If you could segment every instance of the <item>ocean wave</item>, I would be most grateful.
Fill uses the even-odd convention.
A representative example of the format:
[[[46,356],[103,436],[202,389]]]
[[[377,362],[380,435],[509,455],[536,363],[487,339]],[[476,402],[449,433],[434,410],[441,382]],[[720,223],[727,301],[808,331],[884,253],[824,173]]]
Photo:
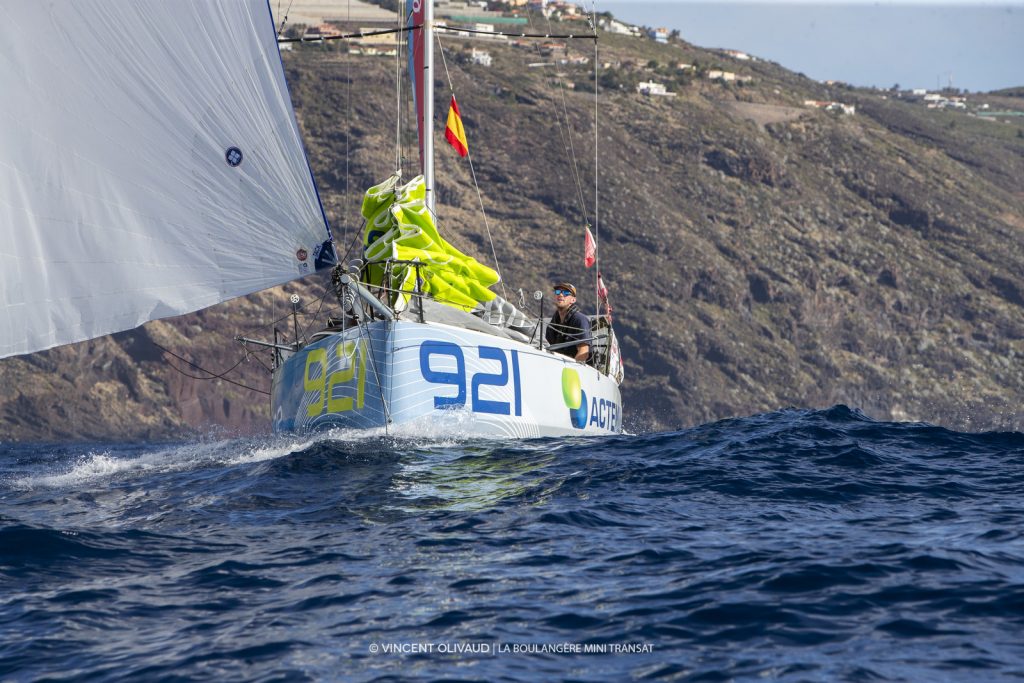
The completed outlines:
[[[1024,434],[965,434],[923,424],[878,422],[842,405],[819,411],[788,409],[671,432],[591,439],[480,440],[446,433],[436,440],[349,432],[157,445],[15,447],[0,464],[0,581],[11,587],[0,602],[0,678],[88,677],[274,679],[388,678],[582,679],[595,670],[601,679],[955,680],[981,672],[989,680],[1014,676],[1024,652],[1014,636],[1024,615],[1024,503]],[[371,645],[452,644],[452,650],[382,656]],[[582,645],[621,645],[615,654],[564,654]],[[468,645],[508,646],[503,654],[481,655]],[[560,644],[558,653],[536,643]]]

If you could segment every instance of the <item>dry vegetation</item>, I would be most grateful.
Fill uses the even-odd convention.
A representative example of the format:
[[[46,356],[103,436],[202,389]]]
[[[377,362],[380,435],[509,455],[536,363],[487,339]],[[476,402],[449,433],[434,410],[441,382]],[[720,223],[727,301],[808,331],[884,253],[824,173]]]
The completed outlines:
[[[922,420],[958,428],[1024,428],[1024,231],[1024,122],[994,123],[951,112],[933,112],[872,91],[825,87],[768,62],[739,62],[692,46],[604,36],[599,59],[616,65],[602,73],[598,126],[602,266],[612,294],[627,365],[624,393],[628,428],[673,428],[783,407],[849,404],[879,418]],[[559,276],[588,281],[582,265],[582,224],[594,211],[594,110],[590,66],[527,67],[538,58],[532,51],[488,44],[495,65],[489,69],[470,63],[467,45],[448,40],[447,62],[463,113],[499,262],[510,291],[542,288]],[[199,383],[169,369],[151,340],[218,372],[241,357],[230,337],[261,327],[285,312],[286,292],[301,291],[306,301],[317,302],[323,281],[311,280],[89,344],[0,362],[0,438],[167,436],[188,428],[266,429],[267,397],[218,380]],[[286,56],[286,69],[314,170],[336,235],[345,243],[358,232],[361,191],[394,170],[394,60],[351,56],[334,47],[302,46]],[[442,217],[455,245],[490,261],[477,195],[466,163],[439,147]],[[680,61],[705,69],[723,66],[755,77],[749,86],[722,85],[674,71]],[[266,390],[268,372],[252,359],[225,377]],[[844,117],[801,107],[807,99],[838,99],[857,106],[857,116]],[[651,100],[634,94],[634,83],[652,78],[670,83],[678,97]],[[402,140],[407,176],[415,165],[415,141],[407,126]],[[567,144],[571,140],[583,193],[582,207]],[[1021,105],[1022,100],[1003,92],[998,106]],[[569,46],[574,55],[593,48]]]

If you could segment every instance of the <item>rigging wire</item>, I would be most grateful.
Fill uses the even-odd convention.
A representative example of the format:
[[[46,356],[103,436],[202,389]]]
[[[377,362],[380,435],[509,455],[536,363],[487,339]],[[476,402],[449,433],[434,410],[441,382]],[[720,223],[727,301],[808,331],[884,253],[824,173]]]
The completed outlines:
[[[573,131],[567,109],[564,82],[556,70],[555,76],[557,80],[566,130],[563,132],[562,119],[558,118],[557,103],[554,103],[556,108],[556,120],[558,121],[559,133],[562,143],[563,149],[568,148],[570,164],[570,168],[576,188],[577,194],[583,219],[585,226],[590,223],[583,191],[582,178],[573,143]],[[547,15],[546,19],[549,29],[551,28],[551,18]],[[595,38],[595,47],[597,42]]]
[[[351,210],[349,204],[351,195],[350,180],[350,147],[352,132],[350,128],[346,133],[345,138],[345,180],[343,201],[346,211]],[[352,92],[352,68],[353,60],[350,54],[346,60],[346,120],[350,121],[353,120],[352,111],[353,107]],[[347,20],[350,25],[351,19],[351,0],[347,0]],[[348,223],[346,220],[345,227],[345,238],[347,242],[349,238],[348,234],[349,230]]]
[[[597,206],[598,195],[597,160],[597,35],[593,18],[591,22],[592,35],[541,33],[517,33],[482,31],[461,28],[455,29],[440,23],[437,28],[443,30],[527,38],[595,39],[594,76],[595,100],[595,204],[594,216],[595,242],[598,243]],[[170,367],[184,376],[198,380],[208,380],[219,379],[242,388],[269,396],[268,392],[225,377],[250,357],[254,358],[264,369],[271,370],[246,348],[244,354],[234,365],[220,373],[212,372],[173,352],[150,339],[151,343],[163,352],[209,376],[192,375],[169,361]],[[398,12],[399,28],[323,37],[309,40],[303,38],[281,38],[294,0],[290,0],[278,30],[278,43],[311,42],[321,42],[328,40],[348,39],[407,32],[422,27],[413,25],[402,26],[402,11]],[[572,141],[572,127],[569,120],[563,82],[558,78],[562,107],[568,134],[563,132],[561,119],[558,119],[563,148],[568,147],[573,177],[577,187],[584,219],[589,222],[583,197],[581,176]],[[396,41],[399,46],[396,50],[396,86],[398,106],[396,121],[396,170],[400,171],[402,155],[401,146],[401,82],[402,48],[404,41]],[[467,152],[468,160],[496,267],[501,278],[501,271],[489,225],[486,211],[471,154]],[[323,295],[318,298],[318,307],[304,331],[303,337],[307,335],[323,309],[324,302],[332,289],[326,288]],[[453,96],[455,92],[438,31],[438,43],[449,86]],[[346,162],[345,175],[346,201],[349,193],[349,163],[350,141],[346,137]],[[295,313],[290,312],[266,324],[250,329],[257,330],[277,325]],[[348,107],[351,112],[351,60],[347,66]],[[345,254],[346,259],[357,242],[353,237]],[[378,372],[371,348],[371,361],[375,374]],[[503,297],[507,298],[503,277],[501,281]],[[348,17],[351,18],[351,0],[348,1]],[[297,310],[308,307],[312,303],[299,306]],[[281,4],[279,0],[278,9],[279,17]]]
[[[229,368],[218,373],[206,369],[166,348],[150,339],[151,343],[161,351],[207,375],[203,376],[189,373],[172,363],[167,362],[168,366],[184,376],[197,380],[209,380],[218,379],[251,391],[268,395],[269,392],[230,379],[225,376],[251,357],[270,373],[270,368],[246,348],[237,362]],[[325,38],[320,38],[315,41],[308,41],[303,38],[282,38],[294,0],[290,0],[282,16],[281,11],[282,0],[278,0],[277,16],[282,18],[277,33],[277,43],[312,42],[321,42]],[[401,12],[399,12],[399,28],[393,30],[375,31],[325,37],[327,39],[346,39],[393,33],[403,33],[414,28],[401,26]],[[324,302],[332,289],[326,288],[323,295],[318,298],[318,307],[302,335],[306,337],[323,309]],[[345,192],[348,198],[350,171],[349,167],[350,141],[346,136]],[[290,312],[266,324],[251,328],[250,331],[264,329],[277,325],[295,313]],[[351,112],[351,61],[349,59],[347,83],[348,92],[347,103]],[[400,84],[401,58],[397,54],[397,68]],[[345,254],[347,258],[356,240],[352,240]],[[351,0],[348,0],[348,19],[351,20]],[[304,304],[295,310],[305,308],[312,304]],[[398,96],[401,100],[401,89],[399,84]]]
[[[339,266],[343,263],[347,263],[352,250],[357,244],[361,244],[366,225],[366,220],[364,217],[362,224],[349,241],[349,245],[346,250],[344,256],[340,259],[338,264]]]
[[[276,325],[286,320],[294,314],[290,311],[268,323],[262,324],[248,328],[247,332],[256,332]],[[298,306],[296,310],[300,310],[312,305],[313,302],[308,303],[304,303]],[[318,301],[316,299],[312,301]]]
[[[285,12],[279,28],[277,32],[277,36],[280,41],[281,36],[283,33],[286,23],[287,23],[288,15],[292,6],[293,0],[289,0],[289,4]],[[281,6],[281,0],[279,0],[278,5],[278,12],[277,16],[281,16],[280,10]]]
[[[435,28],[459,33],[482,34],[488,36],[502,36],[516,38],[549,38],[572,39],[597,40],[597,34],[566,34],[544,33],[521,33],[490,31],[449,26],[445,24],[435,24]]]
[[[303,339],[308,338],[310,331],[319,318],[320,313],[323,309],[324,302],[329,294],[332,292],[332,288],[325,288],[324,294],[319,299],[319,305],[316,312],[312,316],[309,322],[303,331]]]
[[[154,341],[150,339],[150,343],[165,353],[211,376],[205,377],[190,374],[179,368],[172,363],[166,363],[181,374],[190,378],[200,380],[208,380],[219,379],[242,388],[270,396],[270,392],[243,384],[227,378],[225,375],[237,368],[249,355],[248,351],[232,366],[226,370],[220,373],[211,372],[173,352]]]
[[[369,351],[370,365],[373,371],[377,386],[379,391],[385,419],[385,432],[386,434],[392,421],[389,404],[385,397],[384,387],[380,375],[371,338],[366,323],[361,321],[357,326],[359,330],[360,338],[366,338],[366,347]]]
[[[150,339],[151,344],[166,353],[211,376],[208,377],[198,376],[188,373],[168,361],[167,365],[184,376],[194,379],[203,380],[220,379],[243,388],[268,395],[270,393],[229,379],[225,376],[234,370],[243,362],[249,358],[253,359],[269,372],[273,372],[259,357],[245,348],[242,355],[236,363],[226,370],[216,373],[206,369],[180,356]],[[288,319],[293,313],[289,312],[284,315],[268,323],[247,328],[250,333],[274,326]],[[237,337],[231,338],[214,328],[209,331],[233,342],[240,341]],[[329,290],[319,299],[321,306]],[[300,311],[313,303],[299,305]],[[314,317],[319,314],[319,308]]]
[[[338,40],[350,40],[350,39],[409,32],[421,28],[418,24],[417,25],[405,26],[395,29],[384,29],[372,31],[366,31],[346,34],[327,36],[319,35],[315,37],[308,38],[304,36],[296,38],[279,38],[277,43],[314,43]]]
[[[309,331],[313,326],[321,312],[326,299],[334,290],[330,287],[326,287],[324,293],[315,300],[319,303],[317,311],[313,313],[310,321],[303,332],[303,336],[307,336]],[[285,321],[294,314],[291,310],[283,315],[267,323],[252,327],[247,328],[247,332],[252,333],[267,329],[275,326]],[[345,252],[343,257],[339,260],[339,265],[347,261],[354,247],[361,242],[360,236],[365,229],[365,219],[359,230],[354,233]],[[299,305],[297,310],[301,310],[311,306],[313,301]]]
[[[266,370],[268,374],[273,374],[273,368],[269,366],[265,363],[256,355],[248,351],[246,347],[247,357],[254,360]]]
[[[454,27],[443,24],[436,24],[434,28],[457,33],[463,33],[484,34],[490,36],[502,36],[514,38],[550,38],[596,40],[597,35],[538,33],[519,33],[492,31],[483,31],[459,27]],[[325,36],[319,35],[315,37],[279,38],[278,43],[324,42],[338,40],[345,40],[397,33],[405,33],[420,29],[422,25],[409,25],[394,29],[386,29],[339,35]]]
[[[507,293],[505,287],[500,265],[496,252],[493,239],[490,231],[489,222],[482,195],[475,171],[471,152],[467,149],[467,157],[474,185],[477,193],[487,235],[502,291],[502,298],[507,300]],[[449,70],[447,64],[443,46],[441,43],[439,34],[435,34],[437,38],[438,45],[449,86],[451,92],[453,97],[455,96],[455,91]]]
[[[395,152],[395,169],[400,175],[403,155],[402,152],[401,127],[402,99],[402,45],[404,41],[398,40],[395,53],[396,81],[396,124],[395,133],[396,137]],[[403,0],[396,0],[398,5],[397,18],[399,27],[397,32],[402,32],[404,28],[402,24],[405,19],[404,13],[402,9]]]
[[[593,86],[594,90],[594,195],[593,218],[595,257],[594,291],[595,295],[595,315],[600,315],[600,267],[599,192],[599,164],[598,150],[599,138],[598,127],[599,123],[598,114],[599,95],[598,90],[598,37],[596,15],[596,1],[591,5],[591,12],[587,18],[591,33],[585,37],[573,34],[557,37],[576,38],[589,38],[594,40]],[[556,73],[564,117],[568,135],[563,132],[561,119],[557,118],[557,104],[556,108],[556,119],[559,125],[559,133],[564,148],[568,147],[570,166],[576,187],[577,197],[586,228],[592,226],[587,212],[581,173],[572,140],[572,125],[568,115],[564,84],[562,78]],[[549,30],[551,27],[550,15],[546,17]],[[550,33],[545,36],[556,37]]]
[[[599,92],[598,71],[599,67],[598,54],[598,40],[594,41],[594,60],[593,77],[594,99],[594,209],[595,275],[595,316],[600,316],[600,296],[601,286],[599,199],[599,159],[598,155],[599,145],[598,127],[599,123]],[[592,11],[589,19],[592,32],[597,36],[596,0],[592,4]],[[610,307],[608,323],[611,324]]]

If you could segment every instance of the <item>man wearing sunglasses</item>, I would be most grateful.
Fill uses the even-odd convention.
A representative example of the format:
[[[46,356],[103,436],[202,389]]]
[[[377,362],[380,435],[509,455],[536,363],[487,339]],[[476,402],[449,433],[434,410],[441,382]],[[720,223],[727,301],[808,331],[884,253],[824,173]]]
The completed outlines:
[[[556,310],[547,327],[545,338],[550,346],[566,344],[552,350],[571,357],[582,363],[588,361],[590,348],[591,328],[589,320],[580,310],[576,303],[576,288],[572,283],[561,282],[553,286]],[[568,342],[579,341],[574,345]]]

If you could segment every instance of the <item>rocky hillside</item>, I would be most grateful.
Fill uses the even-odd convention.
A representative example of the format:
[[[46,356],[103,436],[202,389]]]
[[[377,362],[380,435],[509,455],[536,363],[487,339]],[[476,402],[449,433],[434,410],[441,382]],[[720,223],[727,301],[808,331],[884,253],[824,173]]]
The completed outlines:
[[[627,427],[637,430],[673,428],[783,407],[849,404],[881,419],[921,420],[962,429],[1024,428],[1024,117],[974,117],[972,110],[987,102],[991,111],[1024,110],[1014,91],[967,97],[968,110],[934,110],[894,93],[822,85],[772,63],[734,58],[676,41],[670,44],[601,34],[597,131],[590,64],[573,65],[573,58],[594,59],[590,42],[546,50],[444,38],[446,64],[463,113],[481,195],[465,161],[439,146],[438,171],[442,221],[454,244],[490,263],[489,229],[510,299],[548,286],[557,277],[592,283],[582,264],[582,224],[594,211],[594,143],[598,143],[601,261],[628,367],[624,391]],[[287,294],[303,296],[303,326],[314,326],[325,284],[316,277],[181,318],[156,322],[135,331],[0,363],[0,439],[155,438],[220,427],[245,431],[267,429],[268,397],[269,383],[265,354],[246,357],[233,336],[269,336],[273,323],[289,332]],[[362,191],[395,168],[395,59],[348,54],[337,46],[303,45],[284,55],[288,78],[326,208],[343,252],[359,229],[358,208]],[[406,124],[400,142],[407,176],[414,173],[416,144]],[[674,97],[638,96],[635,85],[650,80],[665,84]],[[853,105],[853,115],[805,106],[807,100]],[[493,66],[479,66],[469,58],[474,46],[492,54]],[[710,80],[718,69],[752,80]],[[205,374],[187,362],[224,376],[214,379],[191,379]]]

